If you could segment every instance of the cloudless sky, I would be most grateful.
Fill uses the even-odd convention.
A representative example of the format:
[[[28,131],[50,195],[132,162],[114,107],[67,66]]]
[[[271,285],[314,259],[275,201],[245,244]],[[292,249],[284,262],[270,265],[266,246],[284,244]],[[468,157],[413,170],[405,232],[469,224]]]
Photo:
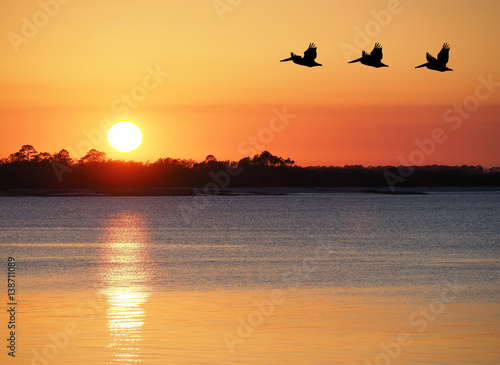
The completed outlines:
[[[420,164],[480,164],[486,166],[500,166],[500,49],[498,45],[500,4],[498,0],[459,1],[361,0],[340,1],[330,0],[291,1],[287,0],[197,1],[191,0],[175,1],[63,0],[19,1],[5,3],[0,16],[0,116],[0,157],[6,157],[24,144],[33,144],[38,151],[54,152],[67,148],[73,157],[79,157],[91,148],[104,151],[112,158],[155,161],[159,157],[203,159],[210,153],[221,159],[235,160],[263,150],[294,159],[301,165],[379,165],[404,163],[403,159]],[[144,132],[144,143],[137,151],[127,154],[116,152],[106,142],[106,129],[110,123],[125,118],[136,122]],[[413,67],[426,62],[425,53],[437,54],[445,41],[451,45],[449,67],[455,71],[443,73]],[[375,42],[383,44],[384,60],[389,68],[377,69],[347,62],[360,56],[363,49],[370,52]],[[308,68],[279,61],[294,52],[302,55],[311,41],[317,44],[318,60],[324,67]],[[272,124],[277,110],[295,115],[287,125]],[[433,146],[425,141],[439,135]]]

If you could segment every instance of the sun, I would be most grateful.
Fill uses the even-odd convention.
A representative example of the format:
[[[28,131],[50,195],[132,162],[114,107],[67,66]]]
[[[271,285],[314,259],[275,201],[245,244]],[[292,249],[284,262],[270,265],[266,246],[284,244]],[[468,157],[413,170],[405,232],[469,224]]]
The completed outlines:
[[[110,129],[108,133],[108,141],[111,146],[115,149],[120,152],[130,152],[136,149],[141,145],[143,138],[142,132],[140,128],[135,124],[131,122],[127,121],[122,121],[113,125]]]

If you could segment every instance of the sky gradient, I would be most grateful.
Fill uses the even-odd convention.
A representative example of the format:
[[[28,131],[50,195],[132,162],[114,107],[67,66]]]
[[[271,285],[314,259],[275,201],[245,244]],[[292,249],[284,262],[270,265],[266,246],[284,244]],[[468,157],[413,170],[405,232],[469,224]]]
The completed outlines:
[[[213,154],[218,158],[235,160],[263,150],[294,159],[301,165],[381,165],[405,163],[500,166],[500,49],[498,45],[500,4],[497,0],[463,1],[369,1],[365,0],[343,1],[316,0],[296,2],[282,0],[260,1],[117,1],[42,0],[9,2],[0,15],[1,51],[0,68],[0,157],[6,157],[25,144],[33,144],[37,150],[53,153],[65,147],[76,159],[92,148],[106,152],[110,158],[150,161],[163,157],[203,160],[206,155]],[[106,134],[111,124],[125,119],[138,123],[144,134],[144,144],[136,151],[126,154],[115,151],[107,144]],[[449,67],[455,71],[443,73],[413,67],[425,62],[426,51],[436,56],[445,41],[451,45]],[[361,56],[361,49],[371,51],[375,42],[381,43],[388,68],[376,69],[346,62]],[[312,69],[278,61],[293,52],[302,54],[310,42],[317,43],[319,67]],[[284,113],[294,115],[285,123],[278,117]]]

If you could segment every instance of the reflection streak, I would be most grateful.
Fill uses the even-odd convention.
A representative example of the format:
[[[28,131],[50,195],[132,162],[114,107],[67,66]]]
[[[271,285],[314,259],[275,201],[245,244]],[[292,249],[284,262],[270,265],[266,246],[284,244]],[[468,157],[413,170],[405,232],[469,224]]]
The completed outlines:
[[[124,212],[110,218],[106,223],[104,243],[101,253],[101,287],[100,291],[106,298],[108,302],[107,314],[107,329],[110,339],[108,346],[113,350],[113,358],[111,363],[136,363],[141,362],[139,354],[141,349],[142,335],[142,327],[145,322],[145,313],[143,306],[152,292],[148,286],[150,281],[149,260],[149,245],[148,238],[145,232],[145,222],[141,215],[129,212]]]

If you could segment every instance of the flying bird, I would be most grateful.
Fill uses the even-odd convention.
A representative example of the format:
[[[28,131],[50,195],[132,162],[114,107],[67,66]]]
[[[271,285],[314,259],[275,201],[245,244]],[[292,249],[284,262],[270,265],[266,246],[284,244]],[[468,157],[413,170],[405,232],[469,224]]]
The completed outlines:
[[[308,49],[304,52],[304,56],[302,57],[293,53],[291,53],[291,57],[286,59],[281,60],[280,62],[292,61],[297,64],[309,67],[322,66],[322,65],[316,62],[315,61],[315,60],[317,56],[317,48],[315,44],[314,43],[310,43]]]
[[[347,63],[351,63],[360,62],[365,65],[370,66],[377,68],[384,67],[388,67],[388,65],[383,64],[381,61],[383,57],[382,48],[382,46],[378,43],[376,43],[371,53],[369,55],[366,51],[362,51],[362,57],[349,62]]]
[[[449,53],[450,47],[448,43],[444,43],[442,48],[438,55],[437,59],[430,54],[431,53],[426,53],[427,63],[414,67],[416,68],[427,67],[428,69],[442,72],[449,71],[454,71],[446,66],[449,59]]]

